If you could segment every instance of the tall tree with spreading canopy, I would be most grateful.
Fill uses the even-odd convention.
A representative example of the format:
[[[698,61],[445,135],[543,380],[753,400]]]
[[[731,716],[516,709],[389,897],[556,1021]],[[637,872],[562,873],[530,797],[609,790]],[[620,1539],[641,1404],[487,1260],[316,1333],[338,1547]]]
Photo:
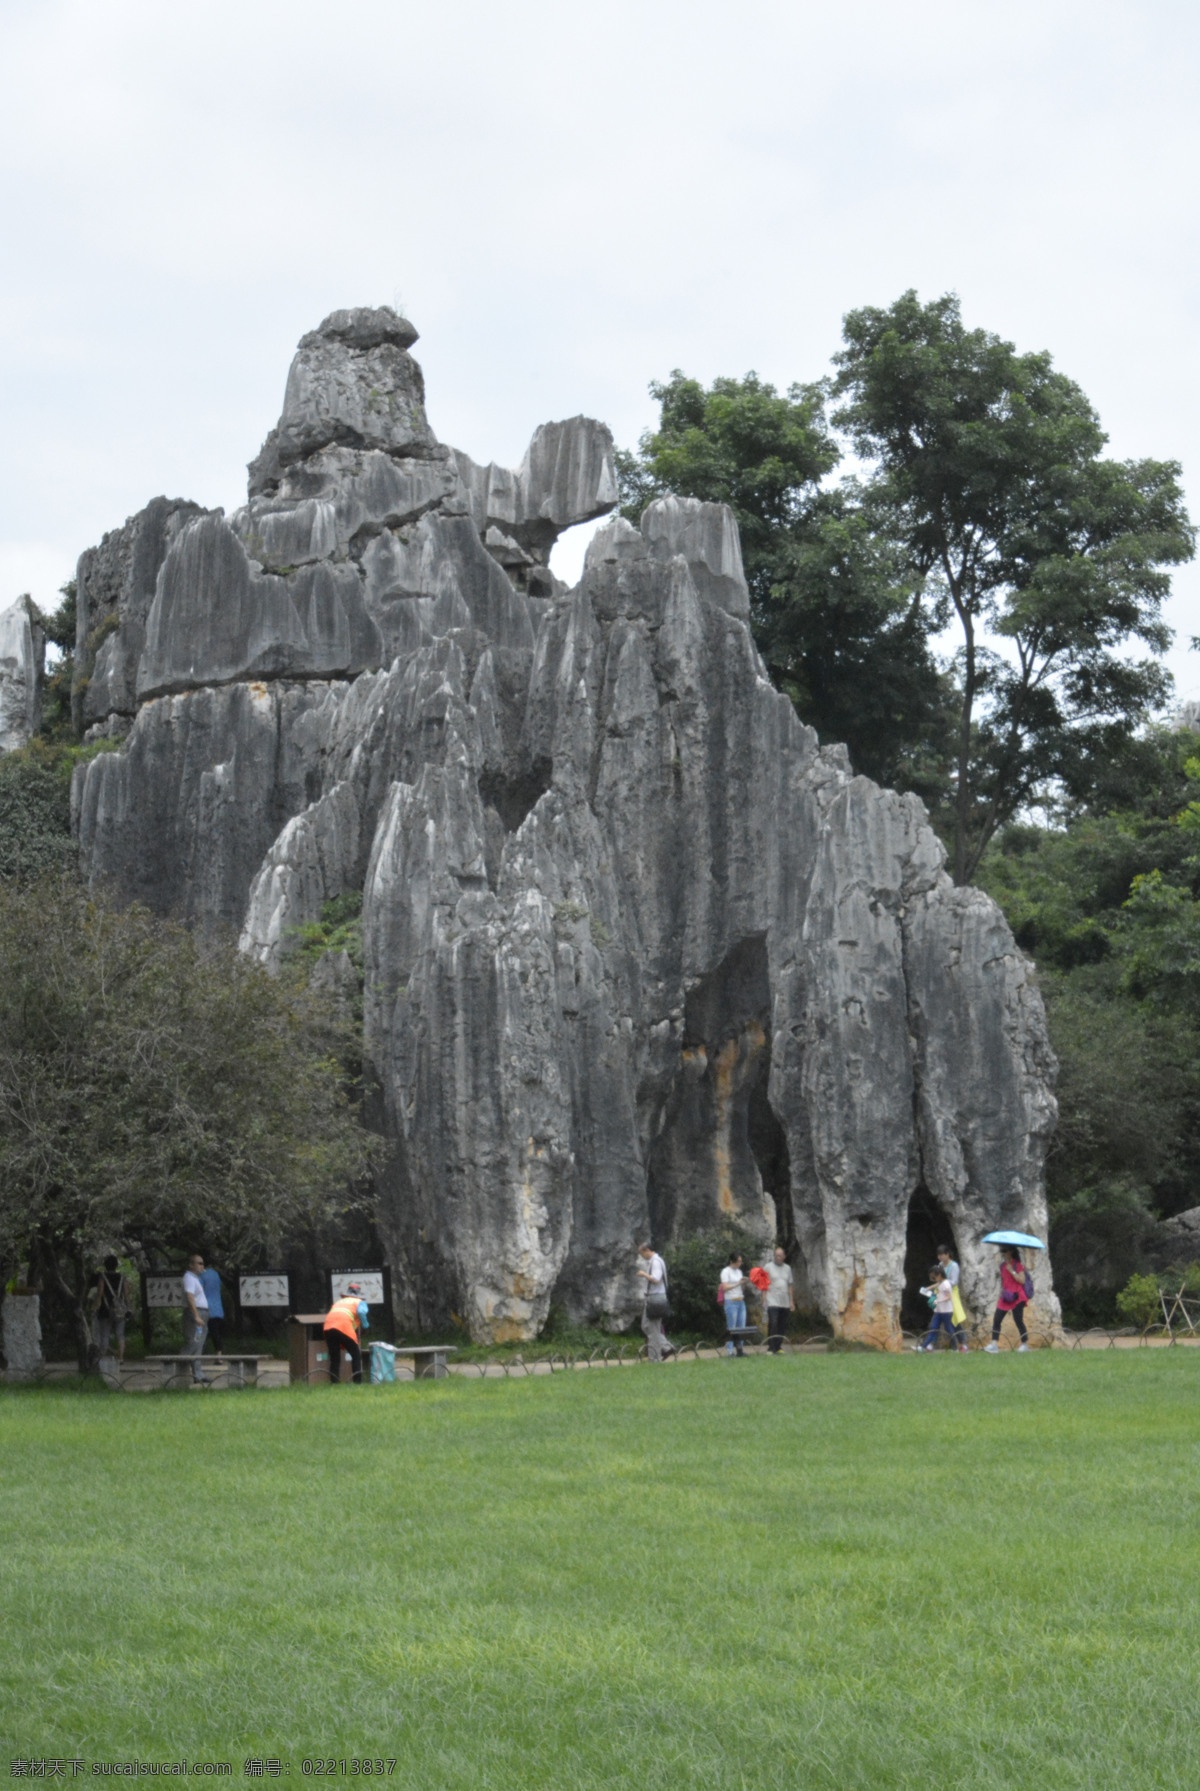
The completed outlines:
[[[348,1098],[337,1016],[296,979],[272,977],[226,942],[207,940],[133,906],[114,910],[66,874],[35,881],[0,879],[0,1260],[10,1265],[26,1254],[72,1312],[81,1367],[87,1367],[91,1348],[84,1302],[88,1261],[103,1249],[147,1241],[171,1249],[199,1240],[245,1263],[299,1226],[315,1224],[348,1203],[350,1184],[367,1169],[374,1145]]]
[[[882,782],[902,784],[936,796],[939,768],[945,759],[946,696],[928,645],[930,619],[916,580],[870,517],[853,482],[832,489],[825,481],[838,462],[839,449],[826,424],[823,386],[794,384],[783,394],[751,372],[742,379],[718,378],[708,389],[676,369],[668,381],[649,388],[661,407],[659,428],[642,436],[637,455],[619,454],[624,514],[636,522],[647,502],[667,491],[730,505],[739,521],[755,637],[773,677],[824,742],[846,742],[855,767]]]
[[[1090,786],[1098,765],[1122,750],[1170,690],[1169,676],[1153,658],[1133,661],[1127,647],[1137,639],[1159,656],[1172,638],[1161,616],[1171,566],[1190,559],[1195,545],[1174,462],[1103,459],[1106,437],[1085,394],[1042,353],[1021,354],[995,334],[965,328],[953,294],[923,305],[911,290],[888,309],[868,307],[847,315],[834,389],[846,402],[833,421],[846,429],[860,457],[875,464],[868,500],[913,578],[961,630],[951,833],[955,880],[968,883],[992,835],[1050,783],[1071,791]]]

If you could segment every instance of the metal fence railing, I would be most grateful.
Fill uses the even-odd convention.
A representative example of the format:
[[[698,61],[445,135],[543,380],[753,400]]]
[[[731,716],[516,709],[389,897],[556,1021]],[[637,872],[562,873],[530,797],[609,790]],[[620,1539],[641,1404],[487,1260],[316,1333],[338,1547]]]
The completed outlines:
[[[1200,1302],[1166,1295],[1162,1319],[1145,1326],[1093,1326],[1076,1331],[1027,1322],[1029,1345],[1037,1349],[1101,1350],[1156,1347],[1200,1347]],[[466,1378],[514,1379],[565,1372],[633,1368],[649,1361],[646,1342],[630,1337],[576,1352],[567,1348],[449,1363],[448,1374]],[[161,1379],[135,1359],[116,1368],[109,1362],[101,1363],[100,1376],[113,1391],[147,1391],[161,1386]],[[723,1339],[677,1345],[662,1366],[702,1360],[731,1361]],[[208,1390],[247,1387],[255,1383],[243,1380],[235,1368],[206,1355],[200,1359]],[[797,1355],[837,1344],[827,1332],[810,1332],[780,1338],[780,1355]],[[260,1367],[258,1385],[277,1386],[288,1381],[287,1362],[279,1357]],[[68,1379],[75,1371],[62,1364],[45,1366],[33,1379],[41,1382]],[[979,1351],[990,1339],[990,1328],[968,1329],[969,1349]],[[999,1341],[1001,1352],[1015,1351],[1020,1341],[1014,1329],[1006,1326]],[[766,1337],[757,1341],[743,1340],[747,1355],[768,1354]],[[396,1362],[396,1382],[410,1382],[417,1378],[411,1366]],[[920,1343],[926,1332],[905,1330],[900,1335],[905,1349]],[[307,1378],[311,1383],[325,1379],[328,1371],[315,1368]],[[174,1390],[190,1390],[181,1375]],[[938,1347],[954,1354],[939,1336]]]

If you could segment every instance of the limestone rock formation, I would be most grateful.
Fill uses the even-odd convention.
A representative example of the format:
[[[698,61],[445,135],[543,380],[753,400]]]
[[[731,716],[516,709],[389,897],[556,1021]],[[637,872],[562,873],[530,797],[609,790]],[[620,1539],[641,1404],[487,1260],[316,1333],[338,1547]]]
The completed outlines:
[[[649,507],[638,529],[615,517],[592,540],[579,586],[567,592],[547,568],[556,534],[615,505],[611,436],[588,418],[542,426],[516,471],[482,466],[437,444],[427,426],[412,326],[390,312],[337,312],[299,345],[280,422],[252,467],[248,505],[234,516],[180,515],[142,624],[111,652],[136,655],[136,719],[124,747],[79,769],[73,797],[85,865],[158,910],[240,929],[243,947],[271,965],[331,898],[363,892],[365,1050],[379,1081],[379,1121],[394,1145],[376,1206],[405,1325],[465,1315],[477,1337],[529,1337],[556,1300],[576,1317],[626,1324],[638,1306],[632,1247],[648,1232],[661,1244],[726,1217],[792,1249],[802,1291],[846,1335],[895,1346],[910,1202],[936,1200],[956,1240],[967,1302],[982,1315],[993,1293],[994,1255],[977,1241],[995,1225],[1045,1228],[1041,1164],[1054,1119],[1053,1070],[1038,993],[998,909],[978,891],[953,888],[920,803],[853,776],[842,748],[823,749],[768,679],[751,637],[737,529],[724,507],[669,497]],[[1052,1321],[1058,1307],[1043,1275],[1038,1304]],[[341,989],[349,959],[327,971]]]
[[[144,647],[146,620],[154,599],[158,576],[168,549],[186,522],[203,514],[196,504],[158,497],[118,529],[106,533],[98,547],[84,552],[77,565],[77,628],[72,693],[75,722],[89,733],[123,734],[129,727],[137,710],[137,670]]]
[[[44,642],[42,631],[33,621],[27,598],[20,598],[0,612],[0,752],[12,751],[26,744],[39,725],[41,704],[41,683]]]

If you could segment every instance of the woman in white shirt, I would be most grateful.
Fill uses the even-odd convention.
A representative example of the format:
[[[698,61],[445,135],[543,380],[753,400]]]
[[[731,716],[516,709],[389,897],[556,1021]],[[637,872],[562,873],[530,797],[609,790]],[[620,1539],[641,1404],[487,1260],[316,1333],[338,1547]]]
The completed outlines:
[[[744,1258],[741,1253],[735,1251],[730,1256],[728,1266],[721,1271],[720,1287],[727,1329],[730,1333],[739,1332],[746,1327],[746,1298],[745,1294],[746,1278],[743,1273]],[[745,1355],[741,1335],[731,1336],[726,1346],[727,1354]]]

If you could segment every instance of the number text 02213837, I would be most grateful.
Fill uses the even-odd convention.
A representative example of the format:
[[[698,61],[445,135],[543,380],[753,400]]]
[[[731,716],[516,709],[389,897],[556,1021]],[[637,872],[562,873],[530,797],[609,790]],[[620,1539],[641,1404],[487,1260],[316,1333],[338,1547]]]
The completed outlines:
[[[396,1768],[396,1759],[364,1757],[360,1758],[304,1758],[301,1763],[302,1774],[306,1776],[393,1776]]]

